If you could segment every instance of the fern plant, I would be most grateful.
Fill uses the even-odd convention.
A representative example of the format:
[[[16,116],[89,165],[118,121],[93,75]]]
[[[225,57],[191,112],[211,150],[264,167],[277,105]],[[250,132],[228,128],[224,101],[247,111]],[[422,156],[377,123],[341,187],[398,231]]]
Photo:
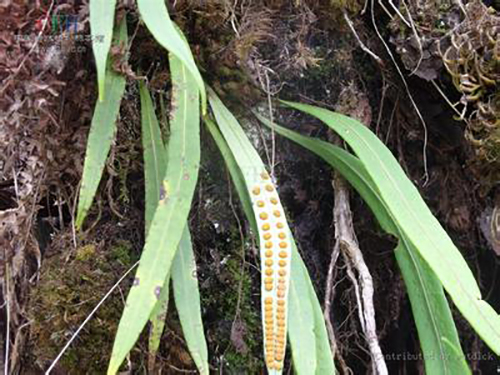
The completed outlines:
[[[368,128],[352,118],[320,108],[298,103],[282,102],[288,106],[316,117],[337,133],[354,150],[355,156],[338,147],[317,139],[305,137],[278,125],[255,113],[262,122],[284,136],[317,154],[343,175],[360,194],[370,207],[383,229],[399,239],[395,254],[408,290],[424,356],[427,374],[470,374],[460,344],[457,333],[443,289],[447,292],[458,309],[478,334],[495,353],[500,353],[500,317],[486,301],[482,300],[479,288],[470,269],[459,251],[429,209],[390,151]]]
[[[175,301],[189,350],[200,373],[209,374],[207,346],[203,331],[197,279],[193,278],[194,256],[188,222],[188,216],[197,182],[200,159],[200,122],[201,118],[218,146],[228,169],[250,225],[259,243],[261,263],[261,300],[263,355],[269,374],[282,374],[288,337],[297,374],[335,374],[335,368],[321,309],[306,268],[299,254],[273,179],[236,119],[212,90],[207,89],[183,34],[172,21],[163,0],[137,0],[138,9],[144,23],[158,43],[168,51],[172,83],[172,108],[169,140],[164,144],[147,86],[140,83],[146,198],[146,239],[139,266],[120,321],[107,374],[116,374],[146,325],[152,322],[149,341],[152,367],[164,326],[170,281],[172,281]],[[443,289],[447,292],[461,313],[495,353],[500,354],[500,317],[483,299],[470,269],[390,152],[370,131],[354,120],[319,108],[287,102],[289,106],[319,118],[339,134],[354,151],[355,156],[325,142],[301,136],[261,118],[269,126],[324,158],[354,186],[372,209],[383,229],[400,239],[395,254],[408,288],[423,351],[439,357],[438,361],[424,357],[428,374],[469,374]],[[115,124],[126,83],[125,78],[112,71],[109,55],[110,46],[127,44],[126,19],[117,26],[112,38],[115,1],[106,2],[90,0],[92,35],[104,35],[104,43],[94,47],[98,76],[99,97],[92,120],[80,192],[76,226],[81,229],[96,192],[116,129]]]
[[[294,364],[299,374],[335,372],[321,309],[305,267],[296,248],[275,185],[259,156],[244,133],[237,121],[211,90],[209,97],[214,118],[206,113],[206,92],[185,37],[170,19],[163,1],[139,1],[138,8],[144,22],[155,38],[168,51],[173,90],[170,134],[167,145],[163,145],[161,133],[146,85],[140,84],[146,196],[146,240],[134,281],[129,293],[116,336],[108,370],[108,374],[116,374],[147,323],[151,321],[150,344],[150,368],[154,366],[154,356],[158,349],[167,309],[169,284],[172,279],[175,301],[188,347],[200,373],[208,374],[208,357],[201,319],[197,279],[193,279],[194,259],[187,219],[197,181],[200,158],[200,116],[203,112],[205,123],[219,146],[242,202],[243,207],[261,247],[263,344],[265,364],[271,374],[282,374],[286,350],[287,332],[292,346]],[[99,97],[92,122],[80,192],[76,226],[80,230],[93,200],[116,129],[115,123],[126,80],[112,71],[108,48],[99,47],[94,52],[98,69]],[[102,5],[93,0],[91,4],[91,30],[94,35],[107,35],[104,39],[117,46],[126,44],[126,19],[122,20],[115,34],[119,33],[120,38],[110,38],[109,20],[113,18],[114,7],[110,4]],[[287,325],[288,319],[295,324]]]

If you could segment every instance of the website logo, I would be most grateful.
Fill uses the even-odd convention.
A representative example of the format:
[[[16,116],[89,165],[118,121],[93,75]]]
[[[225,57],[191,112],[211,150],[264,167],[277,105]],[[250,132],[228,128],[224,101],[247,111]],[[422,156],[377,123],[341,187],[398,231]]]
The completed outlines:
[[[78,30],[78,15],[70,14],[56,14],[49,17],[44,17],[40,18],[36,21],[34,26],[36,30],[41,32],[45,25],[45,30],[48,30],[52,35],[57,34],[70,33],[76,34]]]

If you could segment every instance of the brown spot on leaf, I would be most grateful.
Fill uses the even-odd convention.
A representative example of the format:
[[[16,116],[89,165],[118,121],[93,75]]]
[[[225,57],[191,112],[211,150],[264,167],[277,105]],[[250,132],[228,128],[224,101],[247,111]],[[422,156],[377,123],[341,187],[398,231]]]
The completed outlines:
[[[159,299],[161,293],[161,289],[163,289],[159,286],[156,286],[154,290],[155,297],[158,299]]]
[[[159,199],[161,200],[165,199],[166,195],[166,191],[162,183],[160,186],[160,190]]]

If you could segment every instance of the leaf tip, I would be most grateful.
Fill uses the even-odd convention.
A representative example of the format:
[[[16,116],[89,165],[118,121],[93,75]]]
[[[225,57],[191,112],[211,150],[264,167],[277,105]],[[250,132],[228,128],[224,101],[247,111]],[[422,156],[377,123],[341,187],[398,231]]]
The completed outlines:
[[[111,362],[110,364],[107,371],[107,375],[115,375],[117,371],[116,366],[117,365],[113,365],[113,367]]]
[[[75,221],[75,227],[77,231],[80,231],[82,227],[84,219],[85,219],[86,214],[87,213],[83,211],[79,211],[77,215],[77,217]]]

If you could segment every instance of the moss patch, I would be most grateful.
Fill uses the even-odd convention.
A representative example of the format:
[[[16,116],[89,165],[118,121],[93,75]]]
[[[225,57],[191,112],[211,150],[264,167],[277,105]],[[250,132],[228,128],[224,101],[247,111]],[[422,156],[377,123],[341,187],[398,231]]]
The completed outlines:
[[[211,340],[217,338],[218,351],[222,352],[220,358],[224,361],[219,365],[232,373],[257,373],[263,366],[261,350],[262,344],[261,340],[260,311],[259,306],[256,305],[254,296],[255,292],[252,277],[247,267],[242,267],[241,260],[231,255],[222,267],[217,281],[218,287],[210,287],[210,294],[204,294],[202,298],[202,304],[210,313],[217,316],[209,330],[208,335]]]
[[[99,301],[116,281],[131,265],[131,244],[124,240],[111,240],[108,242],[88,243],[79,247],[68,257],[67,252],[58,254],[46,259],[43,265],[39,285],[32,290],[30,307],[28,313],[31,321],[30,336],[32,362],[40,369],[45,369],[54,358]],[[123,306],[123,302],[119,293],[113,293],[101,307],[82,331],[58,364],[58,369],[67,373],[80,373],[76,369],[81,368],[87,373],[100,373],[106,366]],[[62,244],[71,238],[67,235],[61,235]],[[71,249],[71,244],[67,243],[67,249]]]

